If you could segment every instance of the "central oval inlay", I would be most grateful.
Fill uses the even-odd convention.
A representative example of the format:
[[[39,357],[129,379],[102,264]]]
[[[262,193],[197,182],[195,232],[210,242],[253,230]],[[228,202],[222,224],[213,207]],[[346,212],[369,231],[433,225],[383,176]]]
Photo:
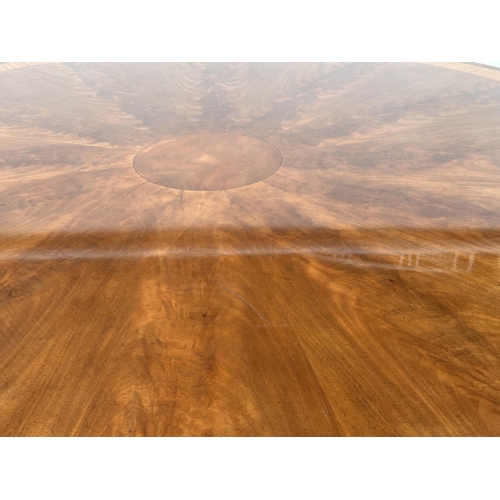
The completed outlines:
[[[154,143],[144,148],[135,156],[133,166],[137,173],[150,182],[171,188],[202,191],[221,190],[249,185],[267,178],[279,169],[283,158],[278,149],[266,142],[249,136],[226,133],[203,133],[173,137]]]

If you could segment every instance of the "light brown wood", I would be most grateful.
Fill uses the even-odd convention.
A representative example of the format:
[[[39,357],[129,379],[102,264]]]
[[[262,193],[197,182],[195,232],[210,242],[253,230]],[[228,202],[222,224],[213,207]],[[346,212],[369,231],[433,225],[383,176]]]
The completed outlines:
[[[46,64],[34,66],[11,65],[0,74],[0,434],[6,436],[285,436],[499,436],[500,427],[500,82],[471,65],[471,72],[426,64]]]
[[[150,182],[164,186],[184,190],[204,191],[229,189],[248,185],[265,179],[277,171],[282,161],[281,155],[275,147],[263,141],[244,135],[221,133],[192,134],[166,139],[148,146],[139,152],[134,159],[134,167],[137,173]]]

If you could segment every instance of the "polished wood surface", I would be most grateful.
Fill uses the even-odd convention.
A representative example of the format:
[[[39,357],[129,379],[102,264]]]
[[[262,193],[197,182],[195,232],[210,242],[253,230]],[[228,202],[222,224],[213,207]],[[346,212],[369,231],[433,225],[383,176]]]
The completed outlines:
[[[500,430],[500,71],[471,64],[99,64],[0,64],[0,436],[499,436]]]
[[[270,144],[248,136],[224,133],[213,134],[202,133],[170,138],[148,146],[139,152],[134,159],[134,167],[137,173],[149,181],[166,187],[199,191],[210,190],[221,190],[245,186],[262,180],[273,174],[281,166],[282,160],[280,152]]]

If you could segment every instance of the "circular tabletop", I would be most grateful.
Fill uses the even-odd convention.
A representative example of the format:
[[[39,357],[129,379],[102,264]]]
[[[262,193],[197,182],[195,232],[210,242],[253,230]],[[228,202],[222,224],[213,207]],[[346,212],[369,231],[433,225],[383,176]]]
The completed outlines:
[[[500,70],[473,63],[115,63],[3,63],[0,72],[0,435],[295,436],[500,435],[500,107]]]

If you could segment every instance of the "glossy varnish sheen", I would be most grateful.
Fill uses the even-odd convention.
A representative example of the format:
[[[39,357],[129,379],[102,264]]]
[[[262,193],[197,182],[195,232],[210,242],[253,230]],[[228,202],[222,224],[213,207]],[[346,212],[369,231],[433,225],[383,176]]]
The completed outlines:
[[[470,64],[58,64],[7,63],[0,66],[0,431],[2,436],[393,436],[498,436],[500,428],[500,71]]]

